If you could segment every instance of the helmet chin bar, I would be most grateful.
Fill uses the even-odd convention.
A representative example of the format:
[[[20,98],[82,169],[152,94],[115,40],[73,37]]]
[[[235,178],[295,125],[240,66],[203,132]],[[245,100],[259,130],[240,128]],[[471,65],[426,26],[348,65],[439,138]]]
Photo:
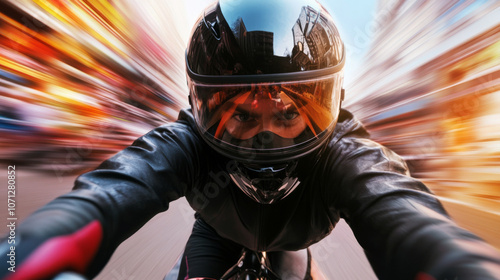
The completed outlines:
[[[290,194],[300,183],[300,182],[294,172],[297,165],[296,161],[276,166],[272,166],[262,167],[249,165],[238,162],[237,165],[236,171],[229,174],[234,183],[248,196],[258,203],[265,204],[271,204],[284,198]]]

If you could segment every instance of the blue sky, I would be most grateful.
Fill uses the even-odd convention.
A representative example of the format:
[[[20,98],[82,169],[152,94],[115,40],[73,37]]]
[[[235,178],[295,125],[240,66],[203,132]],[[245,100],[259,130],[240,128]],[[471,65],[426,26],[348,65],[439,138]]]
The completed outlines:
[[[357,71],[358,67],[362,67],[363,58],[369,48],[373,34],[374,20],[376,13],[377,0],[350,1],[344,0],[324,0],[322,3],[326,9],[330,12],[336,21],[340,32],[346,46],[347,53],[345,74],[346,84],[353,80],[354,76]]]
[[[337,22],[338,27],[347,49],[347,54],[345,72],[346,84],[353,80],[358,69],[362,64],[364,55],[366,54],[371,42],[374,24],[373,19],[376,13],[377,0],[350,1],[344,0],[319,0],[323,5],[332,15]],[[214,0],[186,0],[186,7],[188,18],[188,22],[191,26],[204,8]]]

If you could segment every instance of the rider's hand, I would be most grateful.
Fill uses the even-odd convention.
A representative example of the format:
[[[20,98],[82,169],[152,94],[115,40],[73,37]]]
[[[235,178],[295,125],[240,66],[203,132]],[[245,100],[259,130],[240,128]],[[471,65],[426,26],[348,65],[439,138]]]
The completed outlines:
[[[0,246],[0,262],[7,264],[7,268],[0,272],[0,279],[8,280],[35,279],[45,279],[53,277],[63,271],[73,271],[84,274],[99,248],[102,240],[102,228],[100,222],[96,220],[85,225],[71,233],[64,235],[58,235],[48,238],[45,233],[39,234],[33,229],[28,233],[17,237],[14,244],[9,244],[7,239]]]
[[[103,237],[103,230],[100,220],[87,219],[84,215],[80,215],[78,219],[68,222],[67,216],[77,217],[77,208],[63,206],[56,202],[44,208],[45,211],[39,211],[30,217],[28,222],[20,224],[15,230],[15,238],[9,239],[10,233],[0,244],[0,262],[3,263],[0,273],[0,279],[8,280],[35,279],[49,279],[64,271],[74,271],[82,274],[86,274],[101,245]]]

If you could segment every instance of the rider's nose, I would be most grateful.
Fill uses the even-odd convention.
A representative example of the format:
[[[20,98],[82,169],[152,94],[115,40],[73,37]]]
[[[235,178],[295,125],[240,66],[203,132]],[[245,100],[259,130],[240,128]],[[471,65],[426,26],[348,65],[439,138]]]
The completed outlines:
[[[275,132],[276,130],[275,124],[273,123],[273,119],[270,117],[264,117],[262,121],[261,127],[261,131],[266,132],[264,131],[268,131]]]

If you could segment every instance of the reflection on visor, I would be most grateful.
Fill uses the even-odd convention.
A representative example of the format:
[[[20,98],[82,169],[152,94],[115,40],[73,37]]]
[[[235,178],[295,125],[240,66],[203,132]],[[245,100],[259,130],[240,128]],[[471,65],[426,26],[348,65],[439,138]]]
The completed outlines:
[[[217,86],[195,85],[193,89],[197,99],[199,117],[207,131],[216,139],[238,146],[256,146],[249,143],[264,133],[275,136],[279,141],[268,147],[277,148],[297,144],[297,140],[304,141],[315,137],[320,133],[328,128],[334,120],[334,113],[337,109],[333,103],[332,96],[334,78],[298,83],[265,84],[234,86]],[[308,135],[308,139],[304,139],[304,135]]]

